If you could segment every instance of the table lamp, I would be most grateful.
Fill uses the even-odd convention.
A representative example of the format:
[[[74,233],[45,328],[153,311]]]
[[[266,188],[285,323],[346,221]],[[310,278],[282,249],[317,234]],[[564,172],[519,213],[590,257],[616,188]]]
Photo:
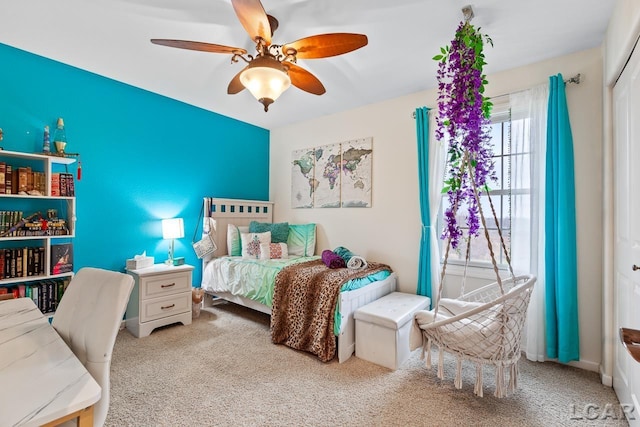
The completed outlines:
[[[171,239],[168,254],[168,258],[164,263],[168,265],[180,265],[184,264],[184,257],[180,257],[176,258],[174,255],[174,242],[176,238],[184,238],[184,226],[182,218],[174,218],[170,219],[162,219],[162,227],[163,239]]]

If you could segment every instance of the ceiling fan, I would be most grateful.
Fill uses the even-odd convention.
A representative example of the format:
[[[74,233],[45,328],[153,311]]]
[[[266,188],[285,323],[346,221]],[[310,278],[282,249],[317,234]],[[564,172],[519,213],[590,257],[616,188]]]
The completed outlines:
[[[228,94],[236,94],[247,88],[259,102],[264,105],[264,112],[291,85],[310,93],[318,95],[324,94],[326,90],[318,78],[308,71],[297,65],[297,59],[315,59],[341,55],[358,49],[367,45],[368,40],[366,35],[349,33],[332,33],[310,36],[282,45],[272,44],[271,37],[278,27],[278,20],[265,12],[260,0],[231,0],[232,5],[242,25],[256,45],[256,55],[252,55],[242,48],[202,42],[166,39],[150,39],[155,44],[178,48],[216,53],[232,54],[231,62],[237,62],[241,59],[248,63],[230,82],[227,90]]]

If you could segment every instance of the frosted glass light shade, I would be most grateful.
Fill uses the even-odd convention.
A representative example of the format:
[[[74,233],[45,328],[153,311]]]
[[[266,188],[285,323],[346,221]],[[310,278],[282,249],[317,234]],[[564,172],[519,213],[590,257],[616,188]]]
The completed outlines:
[[[274,68],[266,67],[255,67],[246,69],[241,75],[240,78],[241,83],[249,90],[256,99],[270,99],[274,102],[291,84],[291,80],[287,74]]]
[[[184,238],[184,226],[182,218],[175,218],[171,219],[162,219],[162,227],[163,239],[169,239]]]
[[[243,86],[248,89],[257,100],[264,105],[265,112],[267,112],[269,105],[275,101],[291,84],[291,80],[287,72],[288,68],[272,56],[268,55],[263,55],[254,59],[240,75],[239,79]]]

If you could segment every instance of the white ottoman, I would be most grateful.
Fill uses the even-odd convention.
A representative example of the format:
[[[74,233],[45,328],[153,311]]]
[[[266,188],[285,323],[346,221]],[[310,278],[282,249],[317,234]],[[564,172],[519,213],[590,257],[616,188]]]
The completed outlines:
[[[358,309],[354,312],[356,343],[355,356],[394,370],[407,360],[410,354],[409,338],[413,316],[417,310],[426,309],[431,301],[428,297],[398,292],[393,292]]]

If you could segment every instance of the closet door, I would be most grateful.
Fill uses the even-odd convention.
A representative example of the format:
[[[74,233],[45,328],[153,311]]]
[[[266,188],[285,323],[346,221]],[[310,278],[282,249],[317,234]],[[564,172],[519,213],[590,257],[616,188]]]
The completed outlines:
[[[640,247],[640,49],[636,49],[613,90],[614,140],[614,207],[615,235],[614,258],[615,271],[614,286],[614,322],[616,333],[622,327],[640,330],[640,267]],[[613,386],[623,407],[634,407],[635,420],[629,419],[630,426],[640,426],[639,406],[640,390],[640,364],[631,357],[616,334],[614,343],[615,347]]]

